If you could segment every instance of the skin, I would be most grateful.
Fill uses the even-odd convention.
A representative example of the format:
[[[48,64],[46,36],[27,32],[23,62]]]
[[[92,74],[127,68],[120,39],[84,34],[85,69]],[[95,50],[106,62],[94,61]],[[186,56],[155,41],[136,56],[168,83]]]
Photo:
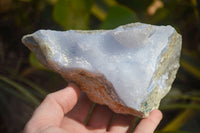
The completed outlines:
[[[80,93],[79,88],[73,84],[70,84],[69,86],[59,91],[49,94],[35,111],[32,117],[28,122],[25,127],[24,132],[27,133],[86,133],[123,133],[130,132],[130,125],[132,125],[135,117],[128,115],[124,115],[116,114],[109,109],[108,107],[100,105],[96,105],[92,114],[86,126],[84,123],[91,107],[93,103],[86,97],[84,93]],[[162,113],[158,110],[153,110],[148,117],[141,120],[135,129],[133,133],[153,133],[162,118]],[[114,113],[116,115],[110,127],[109,124]]]

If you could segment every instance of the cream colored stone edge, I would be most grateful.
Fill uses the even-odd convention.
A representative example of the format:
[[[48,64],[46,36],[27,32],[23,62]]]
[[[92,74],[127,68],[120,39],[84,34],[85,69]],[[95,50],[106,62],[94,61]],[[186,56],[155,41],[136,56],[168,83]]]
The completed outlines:
[[[179,64],[180,52],[179,52],[181,49],[182,39],[181,35],[176,32],[172,35],[171,39],[171,43],[170,41],[169,47],[166,52],[162,55],[162,57],[159,62],[158,68],[155,74],[153,80],[154,78],[153,82],[156,82],[160,77],[168,72],[168,79],[170,80],[166,80],[167,82],[167,87],[164,89],[160,88],[159,85],[156,85],[146,101],[142,103],[141,108],[140,110],[144,113],[144,117],[147,117],[152,110],[154,109],[158,109],[161,99],[168,93],[171,88],[171,85],[174,80],[176,76],[177,71],[180,65]],[[175,64],[173,65],[171,67],[171,64]],[[163,91],[160,90],[165,90]],[[176,54],[178,55],[175,55]]]

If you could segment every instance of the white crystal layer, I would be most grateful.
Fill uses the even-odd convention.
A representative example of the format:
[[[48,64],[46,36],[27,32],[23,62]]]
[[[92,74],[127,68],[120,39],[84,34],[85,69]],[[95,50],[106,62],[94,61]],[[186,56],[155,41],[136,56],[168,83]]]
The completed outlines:
[[[161,57],[168,47],[170,42],[170,38],[175,31],[175,29],[170,26],[154,26],[146,24],[137,23],[135,24],[131,24],[119,27],[113,30],[87,31],[75,31],[71,30],[62,32],[58,31],[44,30],[40,30],[30,35],[28,35],[23,38],[23,42],[31,49],[42,62],[44,64],[57,71],[65,71],[71,68],[80,68],[85,69],[91,72],[99,73],[103,73],[106,77],[113,85],[119,97],[125,105],[140,111],[141,104],[147,99],[153,88],[152,85],[153,78],[158,66]],[[168,78],[165,74],[157,83],[165,90],[165,81]]]

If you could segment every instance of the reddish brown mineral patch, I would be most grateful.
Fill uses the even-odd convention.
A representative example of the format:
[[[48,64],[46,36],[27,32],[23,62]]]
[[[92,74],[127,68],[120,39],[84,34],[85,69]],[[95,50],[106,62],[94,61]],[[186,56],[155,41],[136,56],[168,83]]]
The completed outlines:
[[[111,109],[116,113],[129,114],[136,116],[142,117],[145,115],[141,112],[139,112],[124,105],[124,104],[117,95],[115,91],[114,90],[112,83],[109,82],[104,75],[97,73],[99,74],[96,74],[86,71],[82,69],[71,69],[73,70],[69,70],[68,73],[63,74],[61,73],[60,73],[67,81],[72,82],[79,86],[81,90],[85,92],[91,101],[95,102],[95,103],[107,105]]]

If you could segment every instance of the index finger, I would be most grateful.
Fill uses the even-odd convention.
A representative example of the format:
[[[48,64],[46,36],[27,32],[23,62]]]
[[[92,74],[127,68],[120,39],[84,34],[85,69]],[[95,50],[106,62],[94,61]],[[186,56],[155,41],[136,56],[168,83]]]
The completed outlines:
[[[138,125],[137,126],[134,132],[135,133],[153,133],[156,128],[161,120],[163,116],[162,117],[162,112],[160,110],[154,109],[156,110],[153,110],[147,118],[142,119]]]
[[[31,132],[35,132],[39,130],[39,131],[50,126],[59,126],[65,114],[71,110],[77,102],[78,100],[80,91],[77,86],[76,86],[72,84],[71,85],[59,91],[52,93],[48,94],[44,100],[40,105],[35,111],[31,119],[28,123],[25,128],[25,132],[31,130]]]

